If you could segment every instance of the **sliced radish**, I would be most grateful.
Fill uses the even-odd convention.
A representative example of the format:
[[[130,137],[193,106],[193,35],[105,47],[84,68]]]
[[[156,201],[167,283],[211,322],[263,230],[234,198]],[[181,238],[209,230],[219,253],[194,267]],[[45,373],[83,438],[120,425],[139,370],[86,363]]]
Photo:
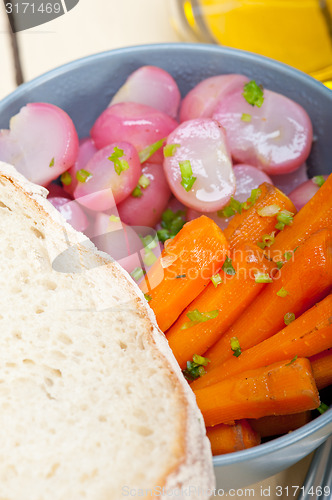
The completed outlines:
[[[128,197],[121,203],[117,206],[121,220],[127,224],[134,226],[144,226],[153,228],[161,218],[162,212],[166,209],[171,193],[161,164],[154,164],[146,162],[142,170],[143,180],[140,179],[138,187],[133,194]],[[140,187],[140,181],[143,185],[150,183],[145,187]],[[132,196],[136,194],[139,196]]]
[[[110,106],[99,117],[95,123],[91,131],[91,136],[94,141],[97,148],[99,149],[118,141],[126,141],[134,145],[139,152],[148,146],[165,137],[178,126],[177,122],[164,113],[146,105],[134,103],[121,103]],[[163,160],[163,155],[162,147],[148,159],[153,163],[161,163]]]
[[[77,159],[73,167],[69,169],[68,174],[66,172],[62,177],[62,181],[64,190],[68,193],[72,195],[73,194],[78,182],[76,176],[77,172],[82,169],[84,169],[89,160],[96,154],[98,150],[95,146],[91,138],[85,138],[79,141],[79,147]]]
[[[69,169],[75,162],[78,154],[78,137],[73,123],[69,116],[61,109],[51,104],[43,103],[31,103],[23,107],[18,114],[11,119],[10,124],[10,135],[12,140],[18,144],[22,152],[22,160],[12,163],[28,180],[45,186],[65,171]]]
[[[165,157],[164,168],[167,179],[174,196],[186,206],[200,211],[211,212],[218,210],[226,205],[235,191],[235,177],[233,172],[231,160],[226,140],[225,130],[215,121],[208,118],[199,118],[194,120],[186,121],[175,129],[168,137],[167,144],[178,144],[174,151],[172,156]],[[183,162],[190,162],[192,173],[191,179],[192,187],[188,186],[184,187],[181,183],[186,184],[185,179],[187,174],[181,173],[181,168],[187,169]]]
[[[142,66],[130,75],[124,84],[113,97],[110,104],[114,104],[124,102],[133,102],[150,106],[158,110],[167,114],[173,118],[176,118],[181,98],[177,84],[173,78],[167,71],[155,66]]]
[[[84,206],[92,210],[99,211],[104,211],[109,209],[129,196],[136,186],[141,175],[141,166],[137,151],[132,145],[126,142],[117,142],[102,149],[97,152],[86,165],[84,169],[77,172],[77,174],[80,179],[74,191],[74,197]]]
[[[245,202],[250,197],[252,190],[258,188],[258,186],[264,182],[272,183],[271,178],[262,171],[250,165],[238,164],[233,167],[236,180],[236,190],[233,198],[240,202]],[[222,217],[220,213],[216,212],[210,213],[203,213],[192,209],[188,209],[187,216],[188,221],[196,218],[202,215],[205,215],[213,219],[221,229],[225,229],[232,217]]]
[[[305,163],[299,167],[296,171],[287,174],[275,175],[271,176],[273,184],[287,195],[291,192],[297,187],[303,183],[308,180],[307,167]]]
[[[69,194],[63,189],[63,187],[58,184],[54,182],[52,182],[46,186],[47,189],[49,193],[48,195],[48,199],[51,198],[59,197],[69,199],[71,199]]]
[[[180,122],[197,118],[211,117],[218,102],[230,93],[238,89],[243,89],[244,84],[249,81],[247,77],[237,74],[231,74],[227,75],[220,75],[208,78],[204,80],[197,85],[186,95],[182,101],[180,109]]]
[[[19,145],[16,140],[13,139],[12,135],[9,130],[4,129],[0,131],[0,160],[7,163],[18,166],[22,163],[24,163],[22,150],[21,150]]]
[[[232,155],[235,160],[242,163],[248,163],[264,170],[267,174],[282,174],[294,171],[306,160],[309,154],[312,142],[312,126],[309,116],[301,106],[284,96],[268,90],[264,90],[264,101],[261,107],[253,106],[244,99],[241,90],[237,90],[218,103],[218,104],[212,117],[225,127]]]
[[[89,223],[88,219],[82,209],[79,205],[75,200],[68,200],[68,198],[62,197],[49,197],[48,199],[57,210],[61,213],[68,223],[72,225],[72,227],[79,231],[83,232],[87,228]]]
[[[290,198],[294,204],[297,210],[300,210],[314,195],[319,189],[319,185],[315,181],[315,177],[305,182],[292,191],[289,195],[289,199]],[[328,177],[328,175],[318,176],[322,177],[326,180]]]

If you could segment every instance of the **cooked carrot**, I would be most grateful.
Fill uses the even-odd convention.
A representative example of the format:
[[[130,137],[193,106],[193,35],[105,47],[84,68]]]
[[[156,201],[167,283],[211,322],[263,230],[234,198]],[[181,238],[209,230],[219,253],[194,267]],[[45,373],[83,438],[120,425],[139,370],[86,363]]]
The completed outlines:
[[[229,421],[233,419],[258,418],[269,415],[296,413],[317,408],[320,404],[319,395],[316,387],[309,360],[305,358],[280,362],[261,368],[249,371],[204,388],[195,391],[197,403],[203,415],[206,426],[212,426]]]
[[[246,419],[237,422],[231,426],[225,424],[221,424],[214,427],[207,427],[206,432],[211,444],[212,454],[214,455],[225,454],[250,448],[259,445],[261,441],[258,432],[254,431]]]
[[[239,318],[204,356],[208,357],[211,361],[207,369],[211,369],[219,364],[232,357],[233,353],[231,349],[230,341],[234,337],[238,339],[241,349],[246,350],[270,337],[282,329],[286,323],[299,316],[309,308],[322,299],[330,292],[332,284],[332,230],[324,229],[312,235],[299,247],[292,257],[282,268],[272,283],[265,287],[261,293]],[[286,296],[279,296],[280,293],[286,293]]]
[[[296,209],[291,200],[283,193],[278,189],[272,185],[267,183],[263,183],[259,187],[261,194],[252,207],[247,210],[243,210],[241,214],[236,214],[231,220],[224,232],[232,250],[245,242],[250,241],[254,243],[261,240],[262,236],[273,232],[277,233],[279,231],[275,228],[276,222],[276,215],[263,217],[259,215],[257,211],[265,207],[272,205],[278,205],[281,210],[287,210],[295,214]]]
[[[160,257],[147,274],[141,286],[144,293],[148,294],[149,304],[155,313],[158,324],[162,331],[166,331],[171,326],[181,313],[198,295],[209,283],[211,277],[218,272],[225,260],[228,250],[228,244],[223,233],[213,220],[205,216],[202,216],[185,224],[181,230],[173,239],[168,241]],[[211,311],[199,311],[204,314]]]
[[[211,282],[206,288],[186,309],[166,333],[169,344],[181,368],[185,368],[187,361],[192,359],[194,354],[203,354],[209,347],[215,343],[218,339],[255,298],[266,284],[255,282],[256,273],[265,273],[269,274],[274,264],[266,259],[262,250],[252,243],[248,243],[237,249],[233,253],[232,263],[236,273],[233,277],[221,271],[218,278],[223,281],[215,285]],[[208,321],[197,323],[188,321],[187,313],[196,309],[202,311],[218,310],[219,314],[215,318]]]
[[[202,388],[238,374],[242,372],[261,367],[280,361],[291,358],[292,360],[295,356],[302,357],[307,357],[312,356],[328,348],[332,347],[332,295],[329,295],[322,301],[304,313],[298,318],[276,334],[262,342],[246,350],[238,357],[233,356],[214,368],[203,376],[192,383],[192,388]]]
[[[286,227],[276,236],[275,241],[270,251],[275,261],[282,261],[285,252],[293,251],[294,249],[312,234],[323,228],[332,226],[332,173],[325,182],[312,198],[295,216],[291,225]]]
[[[273,415],[264,417],[257,419],[252,419],[248,421],[253,430],[257,432],[261,437],[269,437],[281,435],[285,434],[289,432],[297,429],[310,422],[311,418],[311,411],[305,411],[298,413],[294,414],[282,415]]]
[[[318,390],[320,390],[332,384],[332,348],[326,350],[309,358]]]

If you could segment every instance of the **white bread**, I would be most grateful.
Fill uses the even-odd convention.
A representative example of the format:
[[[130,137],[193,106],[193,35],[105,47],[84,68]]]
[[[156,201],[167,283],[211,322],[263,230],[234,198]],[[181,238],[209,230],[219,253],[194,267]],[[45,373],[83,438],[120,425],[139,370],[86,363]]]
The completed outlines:
[[[119,500],[126,497],[139,496],[139,488],[150,498],[161,498],[160,489],[173,490],[175,498],[189,498],[207,499],[214,484],[211,452],[202,417],[196,405],[194,395],[187,385],[143,295],[127,273],[108,256],[97,251],[91,242],[71,228],[45,198],[48,191],[30,183],[10,166],[0,162],[0,370],[0,500]]]

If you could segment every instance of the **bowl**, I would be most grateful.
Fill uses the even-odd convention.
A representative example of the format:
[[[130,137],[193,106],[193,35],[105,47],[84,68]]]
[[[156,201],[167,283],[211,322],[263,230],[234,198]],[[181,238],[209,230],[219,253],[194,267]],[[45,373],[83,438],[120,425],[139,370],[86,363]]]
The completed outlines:
[[[87,136],[94,121],[107,106],[111,98],[132,71],[143,65],[154,65],[159,66],[170,72],[176,80],[183,95],[204,78],[223,73],[241,73],[262,83],[265,87],[283,94],[295,100],[307,110],[313,123],[315,140],[307,163],[310,176],[330,173],[332,161],[332,142],[330,138],[332,127],[332,92],[314,79],[290,67],[264,57],[242,51],[214,46],[198,44],[161,44],[125,48],[94,55],[72,62],[47,73],[21,86],[11,94],[0,102],[0,128],[8,128],[9,120],[28,102],[47,102],[60,106],[72,117],[81,138]],[[296,431],[251,449],[213,458],[218,488],[225,491],[240,488],[262,480],[287,468],[307,455],[321,444],[332,432],[332,409]]]

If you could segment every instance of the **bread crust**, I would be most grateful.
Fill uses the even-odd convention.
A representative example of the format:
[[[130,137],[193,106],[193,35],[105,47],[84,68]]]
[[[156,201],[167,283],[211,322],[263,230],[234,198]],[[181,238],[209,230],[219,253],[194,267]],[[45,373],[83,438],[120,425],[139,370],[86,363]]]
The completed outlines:
[[[76,231],[67,223],[56,209],[46,200],[47,190],[28,181],[10,165],[0,162],[0,182],[8,185],[15,193],[15,199],[20,198],[20,202],[29,205],[29,209],[36,212],[43,227],[53,226],[52,231],[58,235],[62,235],[62,240],[56,248],[49,247],[54,259],[57,254],[67,246],[75,246],[78,250],[81,266],[89,266],[92,262],[96,265],[106,266],[109,273],[116,278],[128,295],[134,301],[137,312],[145,323],[146,341],[155,347],[157,354],[168,367],[170,379],[178,396],[178,402],[182,409],[182,417],[179,426],[179,440],[174,445],[174,456],[177,462],[162,473],[156,485],[156,493],[150,498],[159,498],[168,497],[167,492],[177,490],[176,498],[188,498],[188,492],[190,487],[190,499],[209,499],[215,485],[210,444],[207,438],[203,418],[197,406],[194,394],[185,380],[175,359],[169,347],[165,336],[158,327],[154,313],[146,301],[142,292],[126,271],[108,255],[97,250],[85,235]]]

